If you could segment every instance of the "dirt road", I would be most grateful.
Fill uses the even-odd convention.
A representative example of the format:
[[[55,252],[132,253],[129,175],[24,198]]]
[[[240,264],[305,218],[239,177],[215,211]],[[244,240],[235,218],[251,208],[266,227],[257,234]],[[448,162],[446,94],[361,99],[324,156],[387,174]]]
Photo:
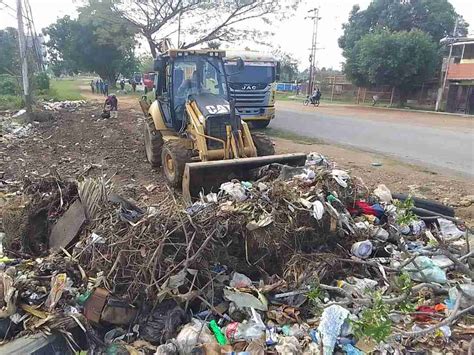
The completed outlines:
[[[279,102],[275,120],[271,123],[271,127],[291,132],[304,136],[319,139],[325,142],[332,143],[385,154],[406,162],[418,164],[438,172],[448,170],[474,178],[474,119],[426,113],[387,110],[353,106],[349,107],[330,105],[315,107],[305,107],[299,102]]]
[[[0,147],[0,157],[3,163],[0,167],[0,171],[4,171],[4,178],[13,180],[58,173],[61,177],[94,176],[104,176],[111,179],[115,185],[124,195],[137,201],[146,201],[150,205],[161,200],[168,195],[168,189],[159,170],[153,170],[146,161],[142,139],[143,117],[135,97],[119,97],[119,119],[100,120],[102,97],[84,93],[90,102],[77,112],[62,112],[55,120],[37,125],[34,133],[27,138],[15,140],[4,147]],[[324,144],[306,144],[275,138],[277,152],[319,152],[336,161],[341,168],[347,169],[359,176],[370,186],[383,183],[396,192],[410,192],[417,195],[435,199],[450,204],[457,205],[465,195],[473,195],[471,179],[435,173],[402,163],[380,155]],[[469,222],[474,220],[474,206],[457,208],[458,215]],[[376,167],[372,166],[372,162],[379,162],[383,166]]]

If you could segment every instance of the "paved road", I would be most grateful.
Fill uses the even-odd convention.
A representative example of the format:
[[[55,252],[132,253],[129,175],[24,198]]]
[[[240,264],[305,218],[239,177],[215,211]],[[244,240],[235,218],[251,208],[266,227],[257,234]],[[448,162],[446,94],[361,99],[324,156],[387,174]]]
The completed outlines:
[[[435,128],[405,123],[396,123],[353,117],[346,117],[325,112],[302,112],[296,108],[278,107],[276,117],[271,123],[270,127],[291,132],[303,136],[320,139],[325,142],[351,146],[375,152],[383,153],[403,161],[419,164],[437,170],[444,170],[448,169],[469,177],[474,177],[474,133],[471,128],[451,130],[440,128]],[[385,111],[381,110],[380,115],[384,115]]]

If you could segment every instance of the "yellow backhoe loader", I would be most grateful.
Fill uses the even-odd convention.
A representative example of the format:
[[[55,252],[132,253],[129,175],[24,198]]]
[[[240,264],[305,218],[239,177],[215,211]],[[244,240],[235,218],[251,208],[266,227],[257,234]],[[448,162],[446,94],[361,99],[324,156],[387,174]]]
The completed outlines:
[[[156,75],[155,90],[156,100],[150,104],[145,97],[139,102],[146,117],[144,134],[146,155],[152,166],[162,166],[164,174],[169,184],[174,187],[181,187],[186,200],[191,201],[192,197],[198,196],[200,191],[207,192],[218,189],[221,183],[236,178],[242,180],[252,179],[251,170],[272,163],[278,163],[295,166],[303,165],[305,161],[305,154],[294,154],[274,155],[274,148],[270,139],[261,133],[251,133],[247,125],[236,113],[233,101],[229,99],[227,76],[235,73],[226,73],[223,62],[226,51],[169,49],[166,53],[159,55],[154,64]],[[242,70],[244,64],[242,60],[235,70]]]

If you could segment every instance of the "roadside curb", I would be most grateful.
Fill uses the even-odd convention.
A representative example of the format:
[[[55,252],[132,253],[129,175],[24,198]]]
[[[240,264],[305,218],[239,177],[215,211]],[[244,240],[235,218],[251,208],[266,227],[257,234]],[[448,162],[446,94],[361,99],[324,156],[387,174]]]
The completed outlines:
[[[342,103],[340,104],[336,102],[321,102],[320,107],[330,106],[334,106],[352,108],[358,108],[373,109],[389,111],[395,111],[417,113],[422,113],[433,114],[466,118],[474,119],[474,115],[456,113],[440,112],[425,110],[408,109],[400,108],[381,107],[373,106],[367,106],[363,105],[351,104]],[[297,102],[300,100],[296,100],[290,99],[292,100],[284,100],[278,101],[275,103],[282,102]]]

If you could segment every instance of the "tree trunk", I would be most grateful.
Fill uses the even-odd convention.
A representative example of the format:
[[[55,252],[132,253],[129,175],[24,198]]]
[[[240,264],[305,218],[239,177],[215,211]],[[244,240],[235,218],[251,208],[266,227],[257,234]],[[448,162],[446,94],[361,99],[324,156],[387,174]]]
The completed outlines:
[[[114,90],[117,86],[116,85],[116,80],[117,76],[114,74],[109,74],[107,77],[108,83],[109,81],[109,86],[110,88],[114,88]]]
[[[152,35],[144,34],[145,37],[149,45],[151,54],[154,60],[157,56],[156,45],[153,40],[151,36]]]

